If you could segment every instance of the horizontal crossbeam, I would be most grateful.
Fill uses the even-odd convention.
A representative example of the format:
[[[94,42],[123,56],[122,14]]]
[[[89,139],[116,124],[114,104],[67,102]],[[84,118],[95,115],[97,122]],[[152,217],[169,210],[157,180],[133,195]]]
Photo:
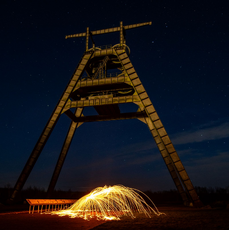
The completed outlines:
[[[115,28],[101,29],[103,30],[90,31],[91,35],[96,35],[109,33],[116,32],[120,31],[122,29],[119,27],[113,27]],[[124,30],[131,29],[143,26],[150,25],[153,23],[151,22],[144,22],[146,23],[141,23],[129,25],[123,26]],[[65,39],[70,38],[79,37],[83,37],[87,36],[87,35],[86,31],[85,33],[80,33],[71,35],[67,35],[66,34]]]
[[[134,119],[143,118],[147,117],[147,114],[144,112],[136,112],[124,113],[116,115],[104,115],[86,116],[77,117],[69,110],[65,112],[66,115],[75,122],[89,122],[102,121],[117,120],[130,119]]]
[[[62,112],[63,113],[70,109],[71,108],[84,107],[95,106],[106,105],[115,104],[130,103],[139,102],[139,97],[136,95],[131,95],[129,96],[124,96],[107,98],[103,98],[84,100],[72,101],[68,101]]]

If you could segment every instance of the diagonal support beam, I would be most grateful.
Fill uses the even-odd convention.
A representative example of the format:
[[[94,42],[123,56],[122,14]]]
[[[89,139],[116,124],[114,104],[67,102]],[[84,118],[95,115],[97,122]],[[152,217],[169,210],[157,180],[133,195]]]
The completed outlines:
[[[101,70],[105,67],[106,64],[109,59],[109,58],[110,57],[106,56],[103,61],[101,65],[102,66],[99,66],[93,77],[95,80]]]
[[[54,128],[60,116],[63,109],[76,85],[82,74],[89,60],[93,53],[94,52],[88,52],[83,55],[83,56],[76,69],[70,81],[61,97],[54,110],[44,129],[33,150],[16,183],[12,194],[10,200],[10,202],[14,201],[15,198],[18,192],[21,190],[30,174],[39,156]]]
[[[124,50],[117,49],[116,52],[122,65],[125,72],[128,76],[140,100],[139,106],[141,107],[141,110],[146,112],[148,117],[146,120],[151,133],[159,149],[169,171],[177,188],[180,193],[185,204],[188,205],[194,204],[197,208],[203,206],[187,173],[173,145],[153,105],[136,72],[127,54]]]
[[[65,160],[67,154],[71,143],[75,132],[78,127],[83,123],[81,122],[74,122],[72,121],[70,126],[66,137],[64,143],[59,157],[54,171],[47,191],[47,198],[50,198],[51,194],[52,194],[54,189],[60,173]],[[77,108],[75,114],[76,117],[80,117],[82,114],[83,108]]]

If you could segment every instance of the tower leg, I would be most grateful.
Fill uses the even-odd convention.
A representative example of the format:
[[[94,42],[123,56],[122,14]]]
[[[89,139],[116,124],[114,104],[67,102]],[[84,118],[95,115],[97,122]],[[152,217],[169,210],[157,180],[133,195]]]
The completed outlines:
[[[47,192],[47,198],[50,198],[54,189],[59,176],[61,170],[66,157],[68,151],[72,140],[75,132],[76,130],[82,123],[74,122],[72,121],[70,126],[66,137],[64,143],[59,157],[53,174]],[[84,108],[77,108],[75,114],[76,117],[80,117],[82,113],[83,109]]]
[[[163,143],[161,139],[158,135],[156,136],[155,137],[155,133],[158,133],[153,124],[151,120],[148,117],[147,122],[147,124],[152,135],[159,149],[165,163],[174,182],[176,187],[182,198],[184,204],[186,205],[190,205],[190,200],[182,185],[182,181],[180,179],[179,174],[178,174],[175,166],[168,152],[163,144],[159,146],[158,144],[161,143]]]
[[[185,204],[187,203],[186,197],[191,201],[188,203],[192,203],[196,206],[203,206],[188,175],[166,131],[156,111],[153,106],[151,101],[138,76],[126,52],[121,49],[117,49],[116,52],[119,59],[122,64],[125,74],[130,78],[131,84],[134,88],[136,93],[139,97],[139,103],[140,109],[145,111],[147,113],[148,117],[147,123],[156,143],[167,166],[177,188],[180,193]],[[184,195],[184,189],[187,193],[188,197]],[[184,188],[182,189],[182,184]]]
[[[92,52],[88,53],[85,53],[78,65],[70,81],[65,90],[58,103],[51,116],[44,129],[33,150],[25,166],[16,183],[12,194],[10,199],[11,203],[15,198],[17,194],[22,188],[23,187],[35,164],[40,154],[57,122],[65,105],[69,98],[69,97],[77,83],[83,72],[87,63],[90,58],[92,54]]]
[[[184,205],[188,205],[190,204],[190,200],[188,197],[186,192],[185,191],[179,178],[179,174],[178,174],[170,156],[169,155],[167,151],[160,151],[162,155],[164,161],[173,180],[177,189],[181,196],[183,201]],[[155,132],[155,128],[153,125],[152,121],[148,118],[142,118],[138,120],[140,120],[143,122],[148,125],[149,130],[150,130],[152,135],[154,134],[153,129]],[[141,110],[143,110],[145,109],[141,107],[143,106],[140,106]]]

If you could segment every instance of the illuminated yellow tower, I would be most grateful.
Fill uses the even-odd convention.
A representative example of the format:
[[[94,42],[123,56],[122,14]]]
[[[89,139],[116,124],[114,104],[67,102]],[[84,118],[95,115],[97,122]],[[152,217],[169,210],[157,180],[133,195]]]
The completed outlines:
[[[129,58],[129,48],[126,44],[125,35],[126,30],[148,25],[151,25],[151,22],[123,26],[121,21],[120,26],[103,30],[91,31],[87,28],[86,32],[67,36],[66,38],[86,37],[86,49],[74,73],[55,108],[29,158],[14,188],[11,200],[14,200],[17,192],[21,190],[37,160],[43,148],[55,126],[61,114],[65,114],[72,120],[53,174],[48,190],[48,197],[52,192],[56,184],[59,175],[76,129],[85,122],[127,119],[139,119],[147,125],[156,143],[171,176],[182,198],[185,205],[190,205],[201,206],[202,204],[186,171],[166,131],[157,113],[132,64]],[[92,36],[113,32],[120,32],[120,43],[113,46],[96,47]],[[133,103],[138,105],[138,111],[129,113],[121,113],[118,105],[126,103]],[[94,107],[98,114],[95,116],[83,116],[83,109],[90,106]],[[89,49],[89,38],[91,38],[93,46]],[[74,113],[69,109],[76,108]],[[113,70],[118,70],[115,74]]]

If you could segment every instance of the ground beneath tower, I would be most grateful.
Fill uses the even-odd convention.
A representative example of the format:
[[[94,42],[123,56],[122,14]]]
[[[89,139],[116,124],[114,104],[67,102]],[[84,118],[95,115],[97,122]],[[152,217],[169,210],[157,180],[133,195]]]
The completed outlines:
[[[222,229],[229,229],[229,209],[198,209],[179,206],[170,206],[168,207],[159,207],[159,211],[163,212],[167,215],[157,216],[153,215],[153,218],[150,219],[140,214],[134,219],[124,217],[119,221],[102,221],[92,220],[88,221],[78,218],[60,217],[55,215],[37,214],[39,213],[28,214],[28,211],[11,212],[5,213],[0,213],[0,229],[3,230],[10,229],[25,230],[29,229],[38,230],[38,229],[47,230],[53,229],[57,230],[62,229],[69,230],[78,229],[82,230],[91,229],[95,230],[104,229],[145,229],[143,230],[152,229]]]

